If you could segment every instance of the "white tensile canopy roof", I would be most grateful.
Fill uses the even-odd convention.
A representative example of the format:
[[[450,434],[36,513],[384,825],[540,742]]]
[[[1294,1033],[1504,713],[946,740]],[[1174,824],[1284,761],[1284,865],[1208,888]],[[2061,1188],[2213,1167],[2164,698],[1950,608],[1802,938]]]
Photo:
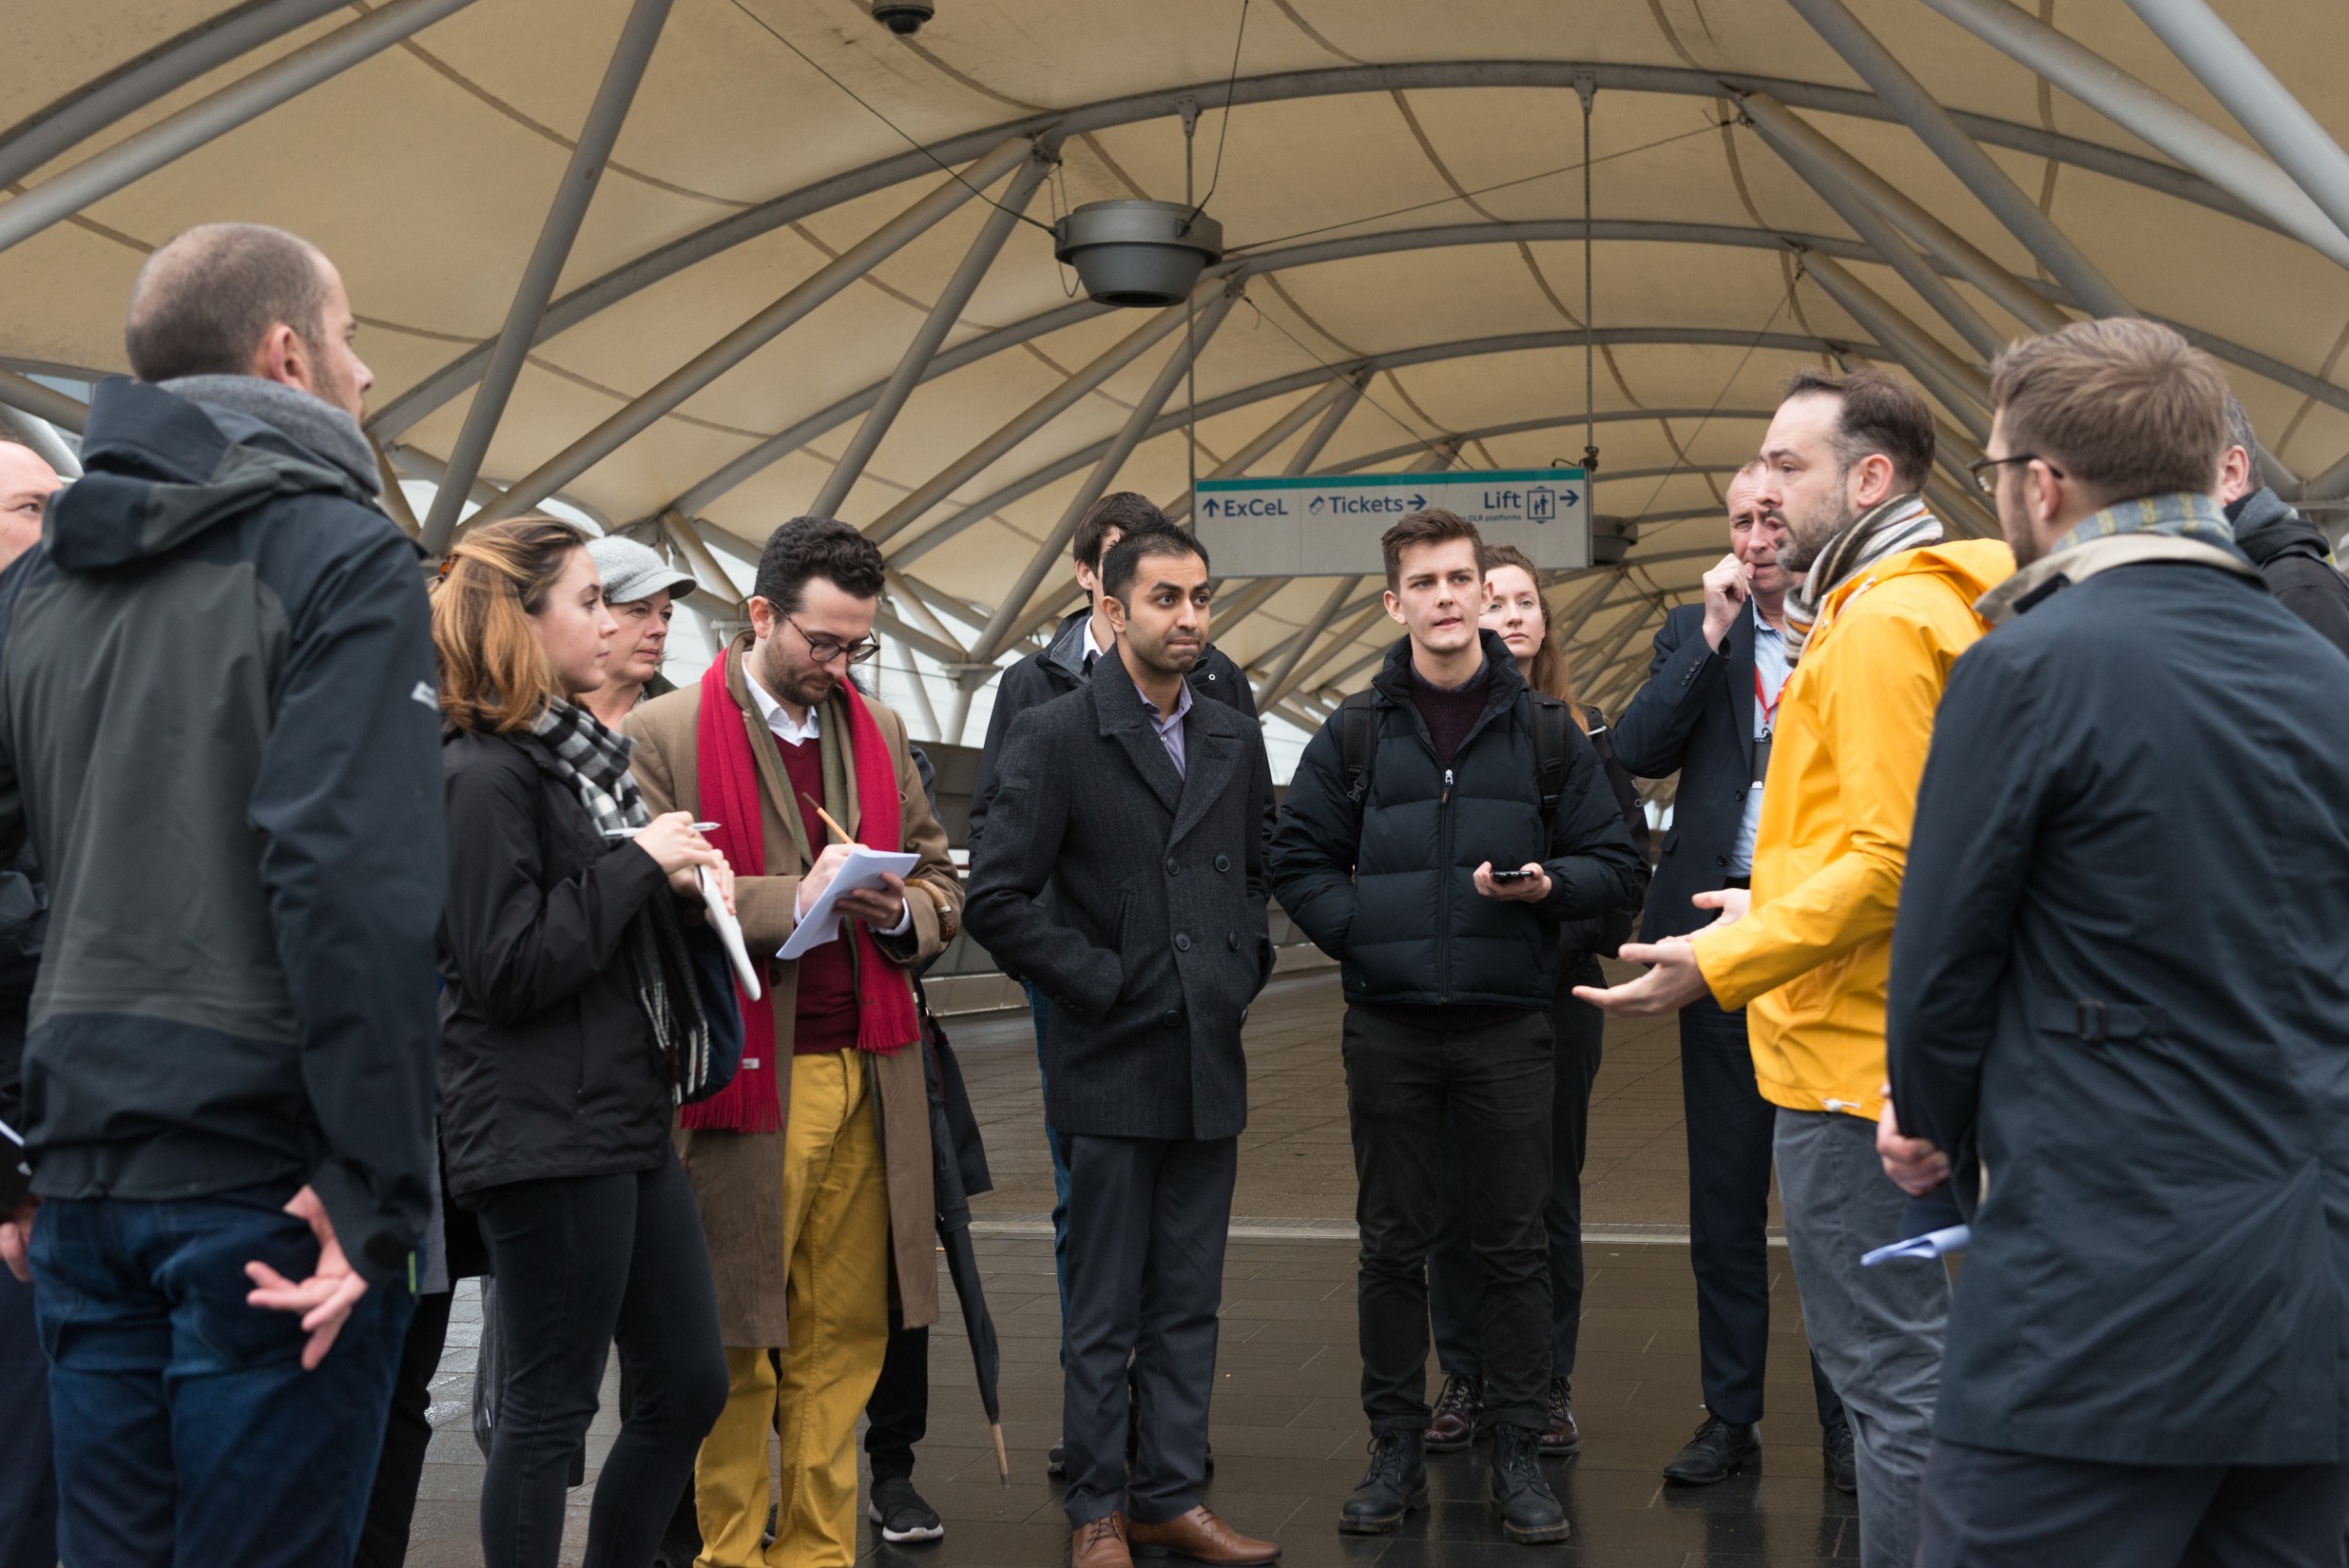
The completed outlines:
[[[452,460],[492,513],[552,499],[670,550],[708,585],[700,605],[729,619],[767,532],[817,504],[883,536],[893,563],[881,688],[923,737],[979,738],[989,675],[1076,603],[1064,546],[1075,508],[1106,487],[1185,501],[1193,395],[1199,474],[1554,466],[1581,460],[1590,373],[1599,528],[1631,539],[1621,560],[1549,585],[1585,693],[1618,706],[1646,665],[1646,634],[1725,549],[1722,485],[1754,449],[1778,384],[1792,367],[1881,363],[1914,374],[1944,416],[1945,463],[1933,498],[1963,531],[1990,530],[1962,474],[1983,432],[1983,366],[1997,343],[2075,314],[2133,312],[2173,321],[2219,357],[2260,429],[2276,484],[2329,523],[2326,499],[2349,492],[2349,164],[2326,132],[2349,130],[2349,7],[2295,0],[944,0],[917,37],[886,32],[863,0],[150,0],[136,7],[15,0],[0,83],[25,117],[0,137],[0,401],[74,428],[88,380],[122,370],[121,306],[145,254],[186,225],[230,217],[280,224],[319,243],[346,276],[377,380],[369,421],[429,547],[456,519],[430,505]],[[1365,680],[1392,634],[1369,582],[1308,578],[1226,584],[1215,633],[1278,715],[1276,755]],[[1196,118],[1190,174],[1229,250],[1185,309],[1117,310],[1089,303],[1037,221],[1102,198],[1185,198],[1187,115]],[[1585,279],[1584,98],[1592,156]]]

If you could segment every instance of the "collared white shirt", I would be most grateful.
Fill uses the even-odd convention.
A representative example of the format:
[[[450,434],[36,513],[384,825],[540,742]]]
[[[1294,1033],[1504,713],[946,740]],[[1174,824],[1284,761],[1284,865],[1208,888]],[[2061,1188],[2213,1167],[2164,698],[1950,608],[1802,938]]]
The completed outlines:
[[[1770,706],[1766,712],[1762,700],[1753,703],[1752,736],[1757,742],[1773,732],[1776,702],[1791,671],[1783,634],[1755,611],[1754,671],[1759,682],[1759,695],[1766,698]],[[1765,781],[1755,779],[1746,797],[1743,818],[1730,856],[1730,875],[1750,877],[1761,815]]]
[[[1095,660],[1106,655],[1110,651],[1095,640],[1092,616],[1089,613],[1082,627],[1082,663],[1089,672]]]
[[[770,731],[781,743],[798,745],[816,740],[819,736],[818,722],[820,707],[812,705],[807,708],[804,721],[795,720],[782,703],[769,692],[746,666],[743,672],[746,681]],[[877,934],[896,937],[906,934],[910,928],[910,900],[901,900],[901,915],[893,926]],[[829,940],[839,934],[836,926],[834,932],[822,939]]]

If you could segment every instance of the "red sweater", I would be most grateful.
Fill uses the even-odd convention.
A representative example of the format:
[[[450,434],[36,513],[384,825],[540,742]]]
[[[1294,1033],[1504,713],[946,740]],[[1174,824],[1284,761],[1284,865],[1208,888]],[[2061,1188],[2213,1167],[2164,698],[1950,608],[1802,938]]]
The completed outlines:
[[[836,937],[798,959],[798,983],[793,1036],[793,1054],[826,1054],[855,1047],[858,1038],[859,1008],[848,941]],[[820,851],[831,836],[813,804],[824,799],[819,739],[793,745],[777,738],[778,750],[798,802],[808,845]]]

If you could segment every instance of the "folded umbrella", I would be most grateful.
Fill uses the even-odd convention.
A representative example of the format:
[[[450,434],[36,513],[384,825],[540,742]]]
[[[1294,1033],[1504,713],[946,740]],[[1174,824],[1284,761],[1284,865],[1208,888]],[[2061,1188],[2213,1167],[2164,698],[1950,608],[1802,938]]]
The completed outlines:
[[[979,1394],[988,1421],[1002,1484],[1008,1488],[1008,1463],[1002,1426],[999,1390],[1001,1358],[997,1332],[986,1301],[979,1268],[969,1230],[970,1208],[955,1134],[949,1119],[941,1057],[946,1049],[943,1033],[925,1012],[925,1062],[930,1109],[938,1236],[944,1251],[972,1351]]]

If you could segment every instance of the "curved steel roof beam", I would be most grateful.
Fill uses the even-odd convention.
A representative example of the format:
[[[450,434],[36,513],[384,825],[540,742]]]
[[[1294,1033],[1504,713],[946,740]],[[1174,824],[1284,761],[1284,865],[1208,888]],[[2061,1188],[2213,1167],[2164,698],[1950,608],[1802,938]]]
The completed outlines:
[[[976,157],[1007,137],[1052,132],[1065,136],[1181,114],[1184,103],[1224,92],[1221,84],[1198,84],[1146,92],[1031,116],[957,135],[843,172],[722,219],[620,266],[555,301],[544,315],[533,345],[542,343],[648,287],[723,252],[828,208],[936,172],[937,163],[958,163]],[[1707,98],[1766,91],[1792,107],[1898,124],[1894,113],[1871,93],[1846,87],[1750,74],[1668,67],[1552,61],[1452,61],[1387,64],[1275,73],[1237,81],[1227,95],[1233,105],[1330,96],[1451,87],[1517,87],[1571,91],[1584,78],[1600,89]],[[2078,166],[2282,233],[2269,219],[2235,195],[2181,168],[2109,147],[1992,116],[1953,111],[1954,121],[1978,141]],[[392,439],[478,380],[490,352],[487,342],[454,359],[386,404],[367,424],[380,440]]]
[[[200,22],[126,62],[83,83],[0,133],[0,184],[12,184],[110,125],[235,58],[348,5],[348,0],[245,0],[244,4]]]
[[[1579,241],[1583,225],[1578,220],[1533,221],[1438,225],[1315,241],[1235,259],[1228,270],[1252,274],[1377,255],[1474,244]],[[1601,220],[1591,225],[1595,239],[1620,242],[1708,244],[1779,252],[1789,246],[1847,260],[1883,264],[1869,245],[1852,239],[1738,225],[1640,220]],[[768,466],[868,409],[881,387],[878,382],[761,442],[681,493],[668,505],[692,517]],[[1100,314],[1112,308],[1079,301],[972,338],[936,358],[924,380]],[[2349,391],[2227,339],[2179,326],[2195,342],[2219,358],[2335,407],[2349,410]],[[1932,263],[1948,276],[1973,280],[1963,262],[1936,255]],[[2061,289],[2015,279],[2015,288],[2052,300],[2070,301]],[[1688,411],[1681,417],[1700,417],[1704,411]]]

